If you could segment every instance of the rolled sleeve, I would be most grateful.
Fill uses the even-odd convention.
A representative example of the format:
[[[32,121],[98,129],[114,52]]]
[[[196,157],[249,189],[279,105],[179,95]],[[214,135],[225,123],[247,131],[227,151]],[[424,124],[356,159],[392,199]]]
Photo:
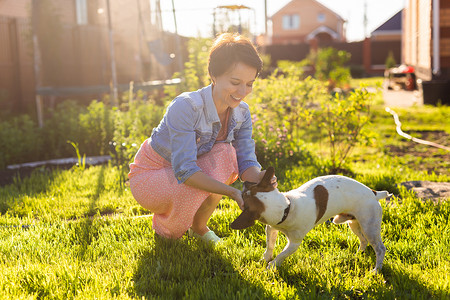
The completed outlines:
[[[191,176],[195,173],[201,170],[196,163],[197,159],[196,134],[195,133],[194,127],[197,117],[197,113],[189,102],[181,100],[175,100],[168,109],[166,116],[167,125],[169,134],[171,153],[171,163],[178,183],[183,183]]]
[[[251,116],[249,110],[246,110],[244,117],[245,117],[244,121],[239,129],[235,134],[235,139],[232,143],[236,150],[238,165],[239,173],[240,177],[244,171],[253,166],[261,169],[261,165],[258,163],[257,158],[255,152],[255,142],[252,137],[252,123]]]

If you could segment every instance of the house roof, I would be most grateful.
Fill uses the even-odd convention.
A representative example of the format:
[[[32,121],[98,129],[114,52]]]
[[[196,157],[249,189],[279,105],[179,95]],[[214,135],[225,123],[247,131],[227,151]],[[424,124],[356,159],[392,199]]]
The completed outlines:
[[[377,34],[387,32],[394,32],[401,31],[402,27],[402,14],[403,10],[401,10],[398,12],[385,22],[373,31],[372,30],[372,34]]]
[[[315,0],[309,0],[313,2],[314,2],[325,9],[332,13],[337,17],[343,21],[345,21],[341,16],[329,8],[325,6],[325,5]],[[289,6],[292,2],[296,1],[300,1],[298,0],[291,0],[291,1],[286,4],[286,5],[281,8],[274,14],[270,17],[272,18],[281,12],[285,9],[285,7]]]

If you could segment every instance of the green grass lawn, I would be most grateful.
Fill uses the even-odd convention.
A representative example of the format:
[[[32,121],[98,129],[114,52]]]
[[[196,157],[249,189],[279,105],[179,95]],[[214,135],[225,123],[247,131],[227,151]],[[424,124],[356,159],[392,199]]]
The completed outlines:
[[[379,275],[371,272],[375,264],[375,254],[370,245],[365,253],[357,253],[359,240],[345,225],[322,224],[313,229],[305,238],[297,252],[292,255],[275,271],[268,271],[262,257],[265,246],[264,226],[259,223],[243,231],[230,230],[229,225],[239,213],[238,205],[225,197],[209,222],[209,227],[225,240],[214,249],[186,236],[176,241],[157,238],[151,228],[151,212],[142,209],[134,200],[129,190],[118,182],[119,175],[117,169],[110,165],[90,167],[86,169],[59,170],[37,169],[31,177],[16,180],[14,184],[0,187],[0,299],[188,299],[449,299],[450,295],[450,204],[447,200],[439,204],[418,199],[414,194],[399,185],[402,181],[415,180],[450,181],[448,154],[434,149],[424,148],[397,136],[391,116],[378,107],[374,112],[372,125],[379,133],[373,146],[355,149],[354,158],[349,165],[356,179],[375,189],[387,189],[396,195],[389,201],[381,200],[383,210],[382,237],[387,249],[383,270]],[[425,131],[440,130],[450,134],[450,109],[426,107],[398,110],[405,131],[421,134]],[[285,170],[276,170],[279,181],[279,189],[283,191],[296,187],[321,173],[310,166],[298,161]],[[287,241],[281,233],[274,253],[279,253]]]

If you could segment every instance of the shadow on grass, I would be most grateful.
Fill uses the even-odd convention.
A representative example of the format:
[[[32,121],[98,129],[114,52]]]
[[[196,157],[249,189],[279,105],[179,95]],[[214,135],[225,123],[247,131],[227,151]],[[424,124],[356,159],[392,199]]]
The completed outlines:
[[[0,213],[3,214],[8,213],[19,216],[25,216],[32,212],[32,207],[26,202],[27,198],[24,200],[22,196],[25,195],[32,197],[41,193],[44,193],[62,170],[58,169],[50,169],[43,167],[32,170],[30,170],[28,175],[20,175],[19,173],[15,174],[10,183],[0,187],[1,190],[0,195]]]
[[[402,265],[393,266],[385,265],[382,272],[386,285],[386,298],[391,299],[449,299],[450,295],[449,290],[437,290],[428,286],[419,278],[413,274],[412,274]]]
[[[104,191],[105,187],[105,168],[107,167],[103,164],[98,175],[95,189],[95,193],[94,193],[90,202],[89,210],[87,213],[88,216],[94,216],[97,212],[97,203],[99,199],[102,192]]]
[[[203,243],[193,239],[168,240],[156,236],[151,249],[143,253],[134,274],[134,296],[143,297],[148,299],[158,298],[169,299],[275,299],[267,294],[263,287],[254,284],[243,278],[228,260],[221,256],[219,251]]]
[[[425,285],[423,281],[409,273],[403,266],[393,268],[385,263],[381,272],[382,279],[372,278],[355,278],[356,281],[360,280],[363,281],[369,280],[369,284],[356,284],[350,287],[343,282],[346,280],[338,280],[343,275],[318,274],[316,270],[310,270],[294,273],[282,267],[278,269],[280,277],[290,286],[295,288],[300,299],[306,298],[323,299],[448,299],[448,291],[432,289]],[[378,276],[373,273],[365,275],[369,275]]]
[[[11,184],[0,187],[0,214],[8,213],[20,217],[25,217],[39,211],[34,208],[36,204],[34,197],[48,192],[48,188],[54,188],[54,182],[62,181],[58,178],[62,172],[71,172],[63,169],[59,169],[37,168],[28,176],[24,178],[16,176]],[[83,216],[92,217],[98,213],[103,214],[111,213],[111,209],[106,208],[106,211],[100,211],[97,205],[100,197],[105,188],[105,173],[106,165],[102,165],[95,179],[90,186],[94,188],[94,191],[90,197],[88,205],[85,210],[79,212],[75,217]],[[75,176],[80,176],[77,170],[73,170]],[[50,197],[45,200],[51,202]],[[65,217],[72,218],[70,215]]]
[[[76,231],[77,238],[79,242],[79,253],[80,257],[85,257],[86,253],[88,253],[89,248],[95,238],[96,239],[99,234],[98,232],[98,228],[93,228],[92,225],[93,220],[87,217],[83,219],[82,218],[79,226]],[[97,204],[100,197],[101,193],[104,189],[105,171],[105,167],[106,166],[102,165],[96,181],[95,191],[90,200],[88,209],[85,214],[90,217],[94,216],[97,211]]]

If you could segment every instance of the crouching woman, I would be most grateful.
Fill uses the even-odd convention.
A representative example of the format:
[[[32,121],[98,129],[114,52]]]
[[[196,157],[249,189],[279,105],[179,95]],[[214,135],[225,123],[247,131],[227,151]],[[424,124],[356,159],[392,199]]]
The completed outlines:
[[[153,228],[158,235],[168,238],[180,238],[188,229],[190,235],[208,242],[218,243],[221,239],[207,227],[207,223],[223,195],[227,196],[235,200],[242,209],[243,203],[240,190],[230,186],[239,177],[245,181],[259,182],[264,174],[255,156],[255,143],[252,137],[252,121],[249,107],[243,100],[252,90],[252,86],[262,68],[262,61],[251,42],[242,36],[234,34],[221,34],[214,42],[209,54],[208,69],[212,84],[196,91],[182,93],[172,101],[158,127],[154,129],[150,137],[142,144],[130,166],[129,176],[131,192],[138,203],[153,213]]]

